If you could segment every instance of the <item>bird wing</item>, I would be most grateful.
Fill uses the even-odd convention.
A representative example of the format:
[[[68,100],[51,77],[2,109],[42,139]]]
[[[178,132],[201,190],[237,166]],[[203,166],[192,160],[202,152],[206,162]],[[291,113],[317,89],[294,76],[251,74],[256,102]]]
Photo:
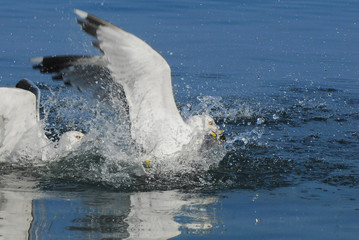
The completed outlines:
[[[123,86],[129,107],[132,137],[146,149],[156,148],[164,142],[169,142],[163,145],[168,149],[173,148],[178,144],[182,146],[184,142],[188,141],[188,127],[184,122],[176,106],[172,90],[171,71],[169,66],[163,57],[146,43],[134,35],[123,30],[99,18],[80,10],[75,10],[75,13],[84,20],[77,20],[84,31],[97,39],[92,44],[101,51],[109,69],[113,80]]]
[[[125,95],[122,86],[113,80],[109,70],[107,67],[107,62],[101,56],[86,56],[78,55],[58,56],[54,56],[38,57],[30,59],[33,64],[34,62],[33,68],[38,69],[41,73],[48,74],[53,74],[52,79],[56,81],[63,81],[65,85],[74,87],[81,92],[87,92],[97,99],[102,100],[120,99],[122,100],[121,104],[126,108],[127,104],[125,100]]]

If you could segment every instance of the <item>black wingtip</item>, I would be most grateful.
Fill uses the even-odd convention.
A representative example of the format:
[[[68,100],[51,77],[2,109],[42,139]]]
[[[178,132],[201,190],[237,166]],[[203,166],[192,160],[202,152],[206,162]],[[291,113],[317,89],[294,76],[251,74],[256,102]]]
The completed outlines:
[[[52,76],[52,79],[56,81],[62,81],[63,79],[63,73],[59,73],[59,74]]]
[[[34,94],[36,98],[36,112],[37,118],[39,121],[40,117],[39,111],[40,107],[40,95],[41,93],[39,88],[31,81],[25,78],[23,79],[22,79],[16,84],[16,88],[23,89],[28,91]]]
[[[119,28],[109,22],[106,21],[100,18],[93,15],[89,14],[86,12],[81,10],[75,9],[75,13],[81,18],[86,20],[77,19],[77,22],[81,25],[83,30],[92,36],[98,37],[96,36],[96,32],[100,25],[101,26],[106,26],[112,28],[117,29]]]
[[[31,92],[36,96],[38,97],[40,93],[40,89],[31,81],[25,78],[23,79],[22,79],[16,84],[16,88],[18,88],[26,90]]]
[[[98,28],[98,25],[92,24],[91,22],[85,21],[78,19],[77,18],[77,23],[81,25],[83,31],[84,31],[88,34],[94,37],[97,37],[97,33],[96,32]]]
[[[90,58],[93,56],[75,55],[70,55],[68,56],[55,56],[43,57],[41,62],[37,63],[38,64],[33,65],[33,69],[37,69],[42,73],[60,73],[62,70],[67,68],[73,65],[73,63],[77,61],[79,59],[86,58]]]
[[[95,48],[97,48],[103,55],[104,53],[100,46],[100,41],[93,41],[92,44]]]

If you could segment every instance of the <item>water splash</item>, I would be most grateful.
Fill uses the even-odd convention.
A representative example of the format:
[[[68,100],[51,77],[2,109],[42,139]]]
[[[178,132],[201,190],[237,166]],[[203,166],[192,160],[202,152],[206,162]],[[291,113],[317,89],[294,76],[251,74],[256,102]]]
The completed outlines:
[[[41,167],[31,167],[31,163],[22,161],[20,167],[30,165],[29,171],[41,179],[42,187],[56,188],[60,185],[92,185],[122,190],[151,190],[207,188],[211,189],[240,188],[268,188],[292,185],[304,180],[320,181],[330,184],[351,184],[355,187],[359,181],[352,166],[344,163],[338,163],[339,154],[333,151],[339,147],[344,149],[357,146],[358,133],[354,132],[327,134],[313,133],[311,129],[316,129],[324,124],[332,129],[345,124],[353,124],[347,120],[358,121],[358,113],[346,104],[341,108],[337,108],[341,103],[339,98],[334,96],[340,92],[334,92],[332,97],[336,97],[335,101],[330,102],[315,91],[307,96],[298,96],[297,90],[292,97],[289,90],[284,97],[272,96],[272,100],[261,101],[236,97],[223,98],[212,96],[203,96],[193,99],[186,100],[186,104],[179,104],[180,113],[187,119],[193,115],[205,113],[211,115],[226,135],[227,143],[217,144],[210,139],[200,151],[194,151],[190,144],[178,155],[170,159],[165,159],[159,164],[151,160],[151,167],[146,169],[143,165],[148,156],[131,140],[130,125],[125,109],[109,107],[105,102],[98,102],[85,95],[80,95],[67,88],[43,88],[43,108],[46,113],[42,115],[49,137],[54,141],[58,140],[62,133],[71,130],[79,130],[85,133],[84,143],[75,151]],[[341,151],[340,155],[345,155],[347,159],[355,158],[350,153]],[[336,109],[350,109],[350,114]],[[315,116],[324,116],[325,120],[319,119]],[[308,125],[313,127],[299,128]],[[341,171],[337,171],[339,165]]]
[[[191,185],[194,177],[198,183],[198,178],[193,176],[200,175],[218,165],[225,155],[227,151],[224,144],[220,144],[212,138],[206,139],[203,147],[199,150],[191,143],[184,147],[183,151],[167,159],[154,159],[148,168],[144,167],[145,160],[149,157],[132,140],[130,134],[130,124],[126,108],[117,107],[121,105],[114,99],[103,101],[92,100],[90,96],[74,94],[71,89],[64,88],[52,89],[43,87],[43,91],[49,90],[43,101],[43,120],[46,124],[47,135],[56,142],[62,133],[71,130],[76,130],[85,133],[80,147],[75,151],[50,163],[48,169],[44,175],[46,179],[54,179],[78,182],[108,185],[117,188],[132,188],[147,182],[146,188],[152,188],[159,189],[158,184],[162,181],[162,187],[169,188],[180,185]],[[221,102],[221,98],[209,97],[199,97],[197,103],[189,112],[183,112],[186,118],[196,114],[207,113],[215,117],[220,115],[220,111],[226,111]]]

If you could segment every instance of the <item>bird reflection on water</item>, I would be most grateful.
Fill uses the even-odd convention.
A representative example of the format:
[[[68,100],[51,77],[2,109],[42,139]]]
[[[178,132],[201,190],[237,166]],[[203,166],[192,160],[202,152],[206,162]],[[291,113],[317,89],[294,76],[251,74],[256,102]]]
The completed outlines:
[[[166,239],[180,235],[183,231],[188,232],[205,233],[218,225],[213,209],[217,201],[217,197],[207,197],[189,193],[183,193],[179,191],[122,193],[82,192],[40,192],[35,189],[38,182],[31,178],[21,183],[17,182],[15,187],[13,180],[17,177],[15,173],[2,177],[2,187],[0,193],[0,230],[1,234],[0,239],[50,239],[61,234],[64,238],[75,236],[88,239],[99,238],[144,239]],[[18,188],[17,192],[13,188]]]

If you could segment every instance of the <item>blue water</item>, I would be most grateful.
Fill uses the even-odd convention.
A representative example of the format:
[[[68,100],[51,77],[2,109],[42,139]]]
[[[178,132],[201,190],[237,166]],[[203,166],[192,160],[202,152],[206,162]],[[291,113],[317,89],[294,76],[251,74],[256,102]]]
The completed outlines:
[[[286,0],[268,1],[76,1],[35,1],[4,1],[0,6],[0,86],[14,86],[18,80],[25,77],[36,82],[42,89],[42,109],[49,112],[43,115],[51,136],[56,136],[60,131],[74,128],[86,131],[98,127],[88,126],[96,123],[86,120],[92,116],[78,101],[77,93],[33,70],[29,58],[59,54],[99,54],[91,45],[91,38],[81,31],[72,9],[79,8],[105,19],[145,40],[165,58],[171,66],[175,98],[183,116],[197,108],[206,108],[227,134],[226,155],[217,167],[194,175],[158,176],[147,179],[124,178],[112,172],[103,155],[88,155],[83,159],[77,155],[43,167],[35,167],[30,164],[0,163],[0,239],[170,239],[240,239],[357,239],[359,232],[359,78],[359,44],[359,1]]]

